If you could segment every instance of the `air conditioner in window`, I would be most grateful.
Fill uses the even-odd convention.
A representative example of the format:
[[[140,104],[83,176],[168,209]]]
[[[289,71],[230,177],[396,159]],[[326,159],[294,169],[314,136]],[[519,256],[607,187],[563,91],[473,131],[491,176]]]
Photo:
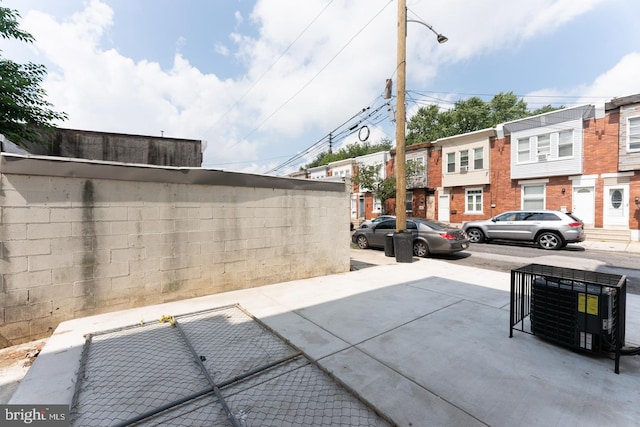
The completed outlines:
[[[546,154],[538,154],[538,161],[545,161],[547,160],[549,155],[545,153]]]
[[[460,166],[460,172],[462,173],[466,173],[468,170],[468,166]]]

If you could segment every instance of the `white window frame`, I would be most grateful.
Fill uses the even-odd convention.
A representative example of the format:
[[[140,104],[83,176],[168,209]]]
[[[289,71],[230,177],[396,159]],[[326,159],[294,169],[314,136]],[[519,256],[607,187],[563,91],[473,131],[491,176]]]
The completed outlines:
[[[632,117],[627,117],[627,129],[626,148],[628,152],[640,152],[640,116],[636,116]],[[636,131],[632,134],[632,128]],[[636,147],[632,147],[633,144]],[[632,125],[632,121],[634,122]]]
[[[465,214],[483,214],[483,189],[480,187],[473,188],[465,188]],[[473,196],[472,209],[469,209],[469,196]],[[479,198],[479,210],[475,208],[478,204],[478,196]]]
[[[477,147],[473,149],[473,169],[476,170],[480,170],[484,169],[484,147]],[[476,162],[480,161],[482,166],[478,167],[477,166]],[[477,153],[481,153],[480,154],[478,158]]]
[[[526,137],[524,138],[520,138],[516,141],[517,145],[517,163],[519,164],[526,163],[530,163],[531,143],[530,137]],[[526,145],[527,149],[522,151],[521,147],[521,143],[524,143],[526,140]],[[526,158],[522,158],[525,153],[526,153]]]
[[[530,182],[532,183],[521,184],[521,209],[526,210],[546,209],[546,182]],[[526,195],[526,189],[533,187],[542,187],[542,194]],[[537,201],[536,200],[542,201],[542,207],[535,207],[525,206],[525,202]]]
[[[542,155],[551,156],[551,134],[549,133],[541,134],[536,136],[536,147],[538,156]],[[546,142],[543,146],[542,141]]]
[[[465,167],[468,168],[469,166],[469,151],[468,149],[466,150],[461,150],[459,153],[459,162],[460,170]],[[463,158],[463,154],[464,152],[465,156]]]
[[[566,129],[558,132],[558,148],[557,157],[560,159],[572,158],[574,155],[574,150],[575,144],[574,139],[575,129]],[[560,154],[561,147],[565,147],[566,145],[571,147],[571,155],[564,155],[564,156]],[[570,133],[570,142],[562,144],[562,140],[561,135],[566,133]]]
[[[456,161],[456,157],[455,152],[448,152],[450,153],[446,153],[447,157],[447,173],[455,173]]]

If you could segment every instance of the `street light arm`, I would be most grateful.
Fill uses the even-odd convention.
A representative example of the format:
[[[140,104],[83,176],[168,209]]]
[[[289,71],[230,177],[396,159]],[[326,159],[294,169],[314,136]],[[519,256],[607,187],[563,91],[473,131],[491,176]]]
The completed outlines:
[[[440,44],[444,43],[449,40],[448,39],[447,37],[441,34],[434,30],[434,28],[430,25],[422,21],[410,19],[406,19],[407,22],[411,22],[418,23],[426,27],[430,30],[437,36],[437,40]]]

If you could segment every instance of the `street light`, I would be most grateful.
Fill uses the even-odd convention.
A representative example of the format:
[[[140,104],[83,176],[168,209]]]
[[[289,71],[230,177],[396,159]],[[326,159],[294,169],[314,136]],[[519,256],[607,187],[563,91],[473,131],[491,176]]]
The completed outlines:
[[[448,38],[434,30],[433,27],[421,21],[411,19],[407,19],[407,15],[406,0],[398,0],[398,40],[397,57],[398,65],[397,76],[398,80],[397,89],[397,107],[396,130],[396,163],[395,167],[396,181],[396,232],[405,231],[406,227],[406,176],[405,133],[405,123],[406,117],[405,102],[406,80],[406,44],[407,22],[415,22],[425,26],[437,36],[437,41],[441,44],[446,42]]]

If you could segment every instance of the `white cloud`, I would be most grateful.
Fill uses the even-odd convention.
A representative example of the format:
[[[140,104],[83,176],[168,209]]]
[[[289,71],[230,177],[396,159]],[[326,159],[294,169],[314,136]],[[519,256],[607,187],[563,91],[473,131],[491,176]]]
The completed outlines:
[[[213,48],[221,57],[239,61],[245,68],[236,79],[222,79],[213,73],[205,73],[193,66],[196,60],[176,53],[171,69],[162,69],[158,63],[144,60],[135,61],[114,49],[100,49],[101,41],[119,18],[104,1],[91,0],[82,11],[65,20],[34,11],[24,14],[24,27],[36,37],[37,52],[50,69],[45,86],[51,102],[70,116],[64,127],[142,134],[160,135],[207,140],[206,164],[219,164],[226,168],[258,172],[269,169],[308,147],[361,109],[381,100],[386,78],[396,78],[396,4],[387,0],[348,1],[306,0],[303,8],[297,0],[258,0],[247,20],[238,10],[234,15],[236,32],[229,34],[229,44],[217,42]],[[429,87],[443,63],[461,65],[473,58],[522,48],[528,40],[553,33],[557,28],[601,4],[605,0],[541,0],[534,2],[503,0],[470,1],[453,0],[445,2],[410,2],[410,17],[424,20],[451,40],[440,46],[423,26],[410,25],[407,40],[407,59],[411,69],[409,86]],[[591,83],[571,88],[543,88],[529,95],[546,94],[594,96],[613,93],[622,96],[640,92],[637,71],[640,67],[640,53],[630,53]],[[258,35],[254,38],[240,32],[241,25],[253,25]],[[372,141],[386,135],[384,129],[372,128]],[[441,94],[437,98],[454,100],[455,94]]]

